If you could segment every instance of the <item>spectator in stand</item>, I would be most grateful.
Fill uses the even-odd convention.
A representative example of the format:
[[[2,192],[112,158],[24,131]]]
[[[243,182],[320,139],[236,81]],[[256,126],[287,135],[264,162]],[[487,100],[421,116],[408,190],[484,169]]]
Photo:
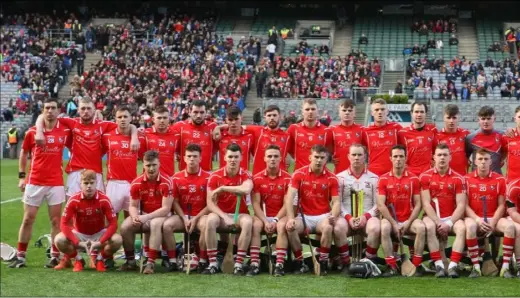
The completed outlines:
[[[421,49],[418,44],[415,44],[412,49],[412,54],[420,54]]]
[[[471,94],[471,87],[469,83],[470,82],[466,82],[462,88],[461,91],[461,101],[465,101],[470,100]]]
[[[431,49],[435,49],[436,47],[436,42],[434,38],[430,38],[427,43],[427,48]]]
[[[449,45],[451,46],[454,45],[458,45],[459,42],[457,36],[454,34],[453,33],[450,37],[449,41]]]
[[[412,48],[410,45],[407,45],[403,50],[403,55],[411,55],[413,53]]]
[[[488,47],[488,52],[503,52],[503,48],[500,44],[499,42],[494,42],[493,44]]]
[[[394,89],[394,93],[399,94],[403,93],[403,86],[401,81],[399,80],[398,80],[395,88]]]
[[[363,44],[368,45],[368,39],[367,37],[363,32],[360,37],[358,42],[359,44]]]
[[[271,62],[274,62],[274,58],[276,51],[276,45],[273,43],[271,43],[266,46],[266,50],[268,54],[269,58]]]
[[[324,41],[323,43],[320,47],[319,49],[319,53],[320,55],[323,54],[327,54],[328,56],[329,52],[329,48],[328,46]]]

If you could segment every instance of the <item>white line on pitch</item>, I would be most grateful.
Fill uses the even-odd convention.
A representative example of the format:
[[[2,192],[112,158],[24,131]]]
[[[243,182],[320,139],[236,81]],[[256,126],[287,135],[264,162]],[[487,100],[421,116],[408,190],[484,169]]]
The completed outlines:
[[[22,197],[18,197],[18,198],[9,199],[4,201],[0,201],[0,204],[3,204],[13,202],[18,201],[22,199]]]

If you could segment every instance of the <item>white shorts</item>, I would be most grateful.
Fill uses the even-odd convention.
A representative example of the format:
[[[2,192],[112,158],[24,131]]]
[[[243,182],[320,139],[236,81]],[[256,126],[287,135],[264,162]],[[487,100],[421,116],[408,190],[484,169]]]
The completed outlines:
[[[319,223],[320,222],[324,219],[329,217],[330,215],[330,213],[325,213],[327,214],[323,214],[314,216],[308,215],[304,215],[305,217],[305,222],[307,227],[310,231],[310,233],[314,233],[316,232],[316,228]],[[298,214],[298,218],[301,218],[301,214]]]
[[[81,174],[82,170],[80,170],[69,173],[67,177],[67,186],[66,195],[70,197],[71,196],[80,191],[81,191]],[[104,192],[103,176],[99,173],[96,173],[97,180],[96,185],[97,190]]]
[[[106,190],[106,194],[109,198],[112,204],[115,213],[117,214],[122,210],[127,211],[129,210],[130,194],[130,185],[127,181],[119,180],[109,180],[107,184]]]
[[[96,242],[97,241],[101,238],[106,231],[106,229],[104,229],[99,232],[91,235],[84,234],[79,232],[75,230],[72,231],[79,240],[81,242],[88,241],[88,240]]]
[[[42,202],[46,199],[48,206],[52,206],[62,204],[65,200],[65,190],[64,186],[39,186],[35,185],[27,184],[25,190],[22,202],[28,205],[37,207],[41,206]]]

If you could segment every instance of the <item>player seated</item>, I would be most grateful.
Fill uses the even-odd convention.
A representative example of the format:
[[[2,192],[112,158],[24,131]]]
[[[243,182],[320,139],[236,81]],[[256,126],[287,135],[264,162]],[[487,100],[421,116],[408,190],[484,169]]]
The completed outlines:
[[[227,146],[224,157],[227,165],[211,174],[209,179],[207,193],[207,204],[208,208],[211,213],[207,216],[206,226],[206,237],[207,253],[209,260],[209,265],[203,272],[203,274],[214,274],[218,271],[216,259],[217,251],[217,241],[216,236],[217,230],[224,232],[232,231],[236,228],[240,228],[240,233],[238,237],[237,252],[234,267],[233,275],[244,275],[243,263],[251,241],[252,223],[253,221],[246,204],[246,196],[250,194],[253,187],[252,179],[249,173],[240,167],[240,163],[242,159],[242,152],[240,147],[236,144],[232,143]],[[238,220],[235,223],[234,218],[237,211]],[[237,204],[240,204],[239,209],[236,209]]]
[[[144,233],[148,234],[149,244],[148,258],[147,263],[143,271],[144,274],[150,274],[154,273],[155,265],[155,261],[159,256],[159,251],[162,241],[162,226],[171,209],[172,203],[172,183],[169,178],[160,173],[160,169],[159,152],[151,150],[145,153],[143,159],[143,165],[144,173],[136,178],[131,184],[130,193],[130,199],[129,216],[123,222],[121,226],[121,235],[123,239],[123,245],[126,258],[126,262],[118,269],[122,271],[137,270],[137,265],[135,259],[134,245],[136,233]]]
[[[515,179],[517,180],[511,181],[508,185],[507,189],[506,204],[508,217],[507,218],[513,222],[515,226],[515,235],[520,238],[520,215],[519,211],[520,201],[520,179]],[[517,268],[517,277],[520,278],[520,246],[515,246],[515,253]]]
[[[289,189],[285,198],[285,206],[288,217],[286,227],[288,237],[296,259],[296,274],[308,272],[309,268],[303,263],[302,246],[300,240],[300,235],[314,233],[321,235],[319,253],[320,275],[326,275],[329,261],[329,255],[333,234],[334,225],[338,222],[340,214],[339,184],[336,176],[325,167],[329,156],[327,149],[321,145],[315,145],[311,148],[310,157],[310,165],[298,169],[293,175]],[[294,199],[298,194],[297,208],[299,216],[295,217],[294,204]],[[305,221],[307,230],[304,229],[303,218]],[[329,206],[332,201],[332,208]]]
[[[291,178],[290,174],[280,168],[282,157],[280,148],[276,145],[270,145],[265,149],[264,160],[267,168],[253,177],[253,191],[252,202],[255,215],[253,219],[253,231],[250,249],[251,263],[253,265],[247,274],[251,276],[259,273],[259,259],[261,239],[261,233],[272,234],[277,233],[276,248],[276,261],[273,275],[277,277],[284,275],[284,264],[287,251],[288,242],[285,227],[287,220],[284,205],[284,197],[290,184]]]
[[[421,210],[420,184],[418,177],[405,169],[407,156],[407,149],[402,145],[395,145],[391,150],[390,158],[392,163],[392,170],[388,173],[381,176],[379,183],[377,205],[379,210],[383,217],[381,221],[381,240],[386,262],[388,266],[388,270],[383,275],[383,277],[389,277],[397,275],[398,271],[397,266],[397,262],[392,244],[392,240],[399,242],[404,235],[411,235],[415,236],[414,248],[415,252],[412,261],[416,268],[415,276],[422,276],[424,272],[421,265],[422,261],[422,254],[424,249],[426,232],[424,222],[417,218]]]
[[[466,208],[466,216],[465,220],[466,230],[466,242],[473,267],[470,277],[475,278],[482,275],[478,258],[478,244],[477,237],[488,237],[495,232],[499,232],[504,234],[503,245],[503,263],[500,272],[500,277],[513,278],[514,276],[509,270],[509,266],[513,252],[513,247],[516,247],[517,258],[520,252],[520,237],[517,236],[515,241],[515,227],[513,222],[504,217],[505,207],[506,182],[503,176],[491,171],[491,153],[487,150],[482,148],[476,151],[475,161],[476,171],[465,176],[465,180],[468,198],[468,204]]]
[[[91,170],[85,170],[80,174],[81,191],[71,196],[68,201],[63,213],[60,227],[61,231],[55,238],[55,244],[60,251],[66,255],[54,269],[59,270],[68,267],[68,260],[75,259],[73,271],[78,272],[83,270],[85,262],[77,250],[82,250],[88,253],[93,250],[99,250],[95,264],[96,270],[102,272],[106,270],[103,260],[111,259],[114,253],[121,247],[122,239],[120,235],[116,233],[117,229],[117,219],[110,201],[106,195],[96,189],[97,178],[95,172]]]
[[[379,177],[366,169],[365,163],[367,152],[365,147],[359,144],[352,144],[349,149],[348,158],[350,167],[338,174],[339,186],[341,197],[341,216],[334,226],[335,244],[340,247],[340,254],[341,264],[337,267],[342,269],[346,272],[350,263],[349,251],[346,237],[356,234],[360,234],[364,237],[367,236],[366,257],[373,258],[377,256],[377,251],[380,244],[380,223],[376,197]],[[358,213],[355,207],[360,203],[360,195],[363,196],[363,206],[359,209],[363,211]],[[353,191],[358,194],[358,197],[352,197]],[[353,202],[351,198],[359,200]]]
[[[207,260],[205,240],[206,220],[206,216],[209,210],[206,206],[207,184],[210,174],[200,168],[202,148],[196,144],[190,144],[185,148],[184,157],[183,157],[187,167],[182,171],[173,175],[173,210],[176,214],[167,218],[164,222],[163,227],[163,238],[169,261],[168,271],[174,271],[177,269],[176,258],[176,244],[174,236],[174,232],[183,232],[190,233],[197,231],[201,234],[198,240],[199,254],[191,261],[195,267],[198,263],[200,273],[207,265]],[[192,267],[192,264],[187,265]]]

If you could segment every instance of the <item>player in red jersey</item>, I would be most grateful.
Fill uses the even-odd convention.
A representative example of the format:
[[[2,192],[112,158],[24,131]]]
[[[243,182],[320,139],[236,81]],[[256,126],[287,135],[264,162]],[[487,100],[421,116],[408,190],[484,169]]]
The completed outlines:
[[[425,213],[423,220],[426,226],[427,234],[427,243],[430,251],[431,259],[435,262],[436,272],[436,277],[446,277],[446,274],[440,251],[440,241],[447,243],[448,234],[451,232],[455,233],[455,240],[452,246],[451,261],[448,268],[448,276],[454,278],[458,278],[457,266],[462,256],[462,252],[464,249],[465,235],[464,214],[466,206],[466,196],[463,177],[454,171],[449,167],[451,156],[449,148],[446,144],[438,144],[434,152],[434,167],[424,173],[420,176],[422,205]]]
[[[190,112],[190,119],[176,123],[172,126],[173,132],[179,135],[179,144],[177,147],[177,152],[180,156],[188,144],[198,144],[202,149],[202,157],[201,166],[204,171],[212,171],[212,159],[217,149],[217,147],[213,140],[213,131],[217,125],[216,123],[204,120],[206,119],[207,108],[205,102],[201,100],[196,100],[191,103]],[[186,164],[182,158],[180,161],[179,170],[183,171],[186,167]]]
[[[296,259],[295,267],[295,273],[304,273],[308,271],[308,267],[303,263],[302,248],[299,235],[311,233],[317,233],[321,235],[319,254],[320,270],[322,275],[326,275],[328,266],[330,247],[334,236],[337,243],[346,243],[338,248],[341,252],[348,250],[346,232],[334,233],[334,224],[339,221],[341,210],[339,192],[339,183],[337,177],[325,167],[329,156],[326,147],[319,145],[314,145],[311,150],[310,155],[310,165],[302,167],[294,172],[289,189],[285,198],[285,206],[288,217],[286,227],[290,244]],[[294,199],[298,193],[298,202],[297,204],[298,216],[295,216],[294,203]],[[308,231],[304,231],[300,210],[304,215]],[[329,203],[332,202],[332,209]]]
[[[506,136],[502,136],[502,146],[504,150],[504,154],[507,159],[507,181],[510,182],[519,178],[520,178],[520,115],[520,105],[515,110],[515,114],[514,119],[516,124],[516,128],[511,132],[513,135],[512,137]]]
[[[380,99],[375,99],[371,105],[371,113],[374,119],[374,124],[365,128],[363,135],[363,143],[367,148],[369,156],[368,166],[368,170],[380,176],[388,172],[393,168],[390,160],[388,157],[390,154],[391,148],[398,143],[398,131],[402,129],[401,124],[389,122],[387,120],[388,113],[386,100]]]
[[[363,128],[361,125],[354,123],[354,119],[356,112],[355,104],[352,100],[348,99],[339,104],[339,114],[341,121],[340,125],[329,126],[327,129],[327,146],[332,155],[332,158],[335,165],[335,173],[337,174],[348,169],[350,165],[350,162],[348,158],[350,145],[355,144],[362,144],[362,138]]]
[[[520,237],[517,236],[515,241],[515,227],[513,222],[503,217],[505,209],[506,182],[503,176],[490,170],[491,164],[491,154],[488,150],[480,148],[475,154],[475,164],[478,168],[474,172],[466,175],[465,180],[468,198],[468,204],[466,208],[466,216],[465,220],[466,230],[466,241],[468,248],[469,254],[473,264],[473,269],[469,277],[476,277],[481,276],[478,247],[477,236],[483,236],[495,232],[500,232],[504,234],[503,245],[503,264],[500,273],[500,277],[510,278],[515,277],[509,271],[509,265],[513,252],[513,247],[515,247],[515,254],[520,256]]]
[[[68,267],[65,259],[75,259],[73,272],[79,272],[83,270],[85,263],[77,249],[81,249],[86,251],[93,250],[101,250],[97,257],[95,264],[96,270],[102,272],[106,271],[103,260],[111,258],[116,251],[121,247],[122,241],[121,236],[116,233],[117,229],[117,217],[107,196],[96,189],[96,173],[91,170],[84,170],[81,174],[81,191],[73,195],[68,201],[63,213],[61,220],[61,233],[56,236],[54,242],[61,252],[68,256],[57,266],[53,269],[60,270]]]
[[[159,170],[160,166],[159,155],[158,151],[147,151],[143,157],[143,165],[144,173],[136,178],[131,185],[130,194],[131,198],[129,210],[130,216],[124,220],[121,226],[121,235],[123,238],[123,245],[126,258],[126,262],[120,267],[119,271],[137,270],[134,251],[135,234],[140,233],[144,233],[148,234],[149,243],[148,260],[143,272],[145,274],[154,274],[155,260],[159,255],[159,250],[162,240],[162,226],[168,215],[172,207],[172,183],[169,177],[162,174]]]
[[[327,137],[326,136],[326,127],[319,122],[318,117],[318,108],[316,100],[312,98],[304,99],[302,105],[302,110],[303,120],[301,123],[293,124],[289,127],[287,131],[289,135],[289,148],[293,149],[289,153],[295,158],[295,170],[299,169],[305,166],[309,165],[309,157],[311,149],[314,145],[319,145],[326,146]]]
[[[397,265],[392,243],[392,239],[399,239],[406,235],[415,235],[414,249],[415,253],[412,259],[413,264],[417,267],[415,276],[422,276],[424,272],[421,265],[422,261],[422,254],[424,249],[426,232],[425,224],[418,217],[421,210],[420,185],[419,178],[405,168],[407,156],[407,149],[402,145],[395,145],[391,150],[390,158],[392,162],[392,170],[388,173],[380,177],[378,188],[378,192],[377,207],[383,217],[381,221],[381,240],[386,262],[389,268],[382,276],[389,277],[397,275]],[[392,211],[388,209],[391,204],[395,210]]]
[[[254,152],[254,135],[248,132],[241,127],[242,119],[242,113],[238,107],[234,106],[230,106],[226,112],[226,122],[229,128],[222,131],[218,146],[220,159],[220,168],[225,167],[226,163],[224,156],[228,145],[234,143],[240,146],[242,154],[241,168],[247,171],[249,168],[251,154]]]
[[[520,178],[516,180],[509,183],[507,187],[506,198],[506,206],[508,217],[508,219],[513,221],[515,226],[515,235],[518,237],[520,234],[520,215],[519,211],[520,201]],[[520,254],[515,253],[517,268],[517,277],[520,278]]]
[[[145,146],[141,146],[141,157],[146,151],[153,150],[159,152],[161,169],[160,167],[160,172],[169,177],[173,176],[175,172],[175,154],[177,150],[179,139],[178,133],[174,132],[173,128],[169,126],[169,110],[164,106],[157,106],[153,113],[153,126],[149,128],[145,129]]]
[[[366,257],[371,259],[377,256],[377,251],[380,244],[380,229],[381,223],[379,219],[379,212],[377,208],[377,190],[379,178],[377,175],[368,171],[365,164],[367,155],[366,148],[360,144],[352,144],[349,149],[348,159],[350,164],[348,169],[338,174],[340,196],[341,200],[341,205],[342,217],[336,222],[334,227],[338,232],[342,231],[348,236],[357,233],[367,237]],[[352,206],[351,194],[353,190],[359,194],[363,192],[363,214],[359,214],[356,218],[354,211],[356,206]],[[343,271],[348,270],[348,266],[350,262],[348,247],[346,251],[340,251],[341,264],[337,267]],[[340,246],[343,244],[337,243],[335,244]]]
[[[84,97],[79,100],[79,118],[58,118],[59,123],[69,128],[72,132],[72,142],[70,159],[66,169],[67,175],[67,197],[80,191],[80,174],[82,170],[87,169],[94,170],[97,174],[97,189],[104,192],[104,187],[102,175],[102,150],[101,139],[103,134],[117,128],[117,124],[110,122],[97,120],[94,116],[95,108],[93,101],[88,97]],[[139,141],[137,135],[137,129],[131,124],[132,138],[130,146],[132,150],[137,151],[139,147]],[[43,143],[44,139],[42,133],[43,129],[41,115],[36,122],[36,126],[37,130],[36,139],[38,143]]]
[[[444,109],[444,128],[439,131],[436,135],[435,142],[435,147],[440,143],[446,144],[449,148],[452,156],[449,167],[459,174],[464,175],[467,173],[468,165],[468,159],[466,155],[465,141],[466,137],[470,132],[463,128],[459,127],[460,115],[459,107],[454,104],[447,104]]]
[[[19,160],[19,188],[23,193],[24,213],[22,222],[19,231],[17,257],[8,267],[15,268],[25,267],[27,246],[32,234],[32,229],[40,206],[46,199],[48,206],[48,210],[51,227],[51,240],[59,233],[59,223],[62,204],[65,200],[65,192],[63,184],[62,161],[63,148],[70,142],[70,130],[62,125],[57,120],[58,112],[58,104],[56,99],[46,99],[43,106],[44,135],[47,143],[43,146],[37,146],[35,140],[36,129],[33,127],[28,130],[24,139]],[[59,250],[52,244],[51,253],[52,257],[46,267],[51,269],[58,264]],[[31,153],[31,164],[28,176],[26,178],[27,159]]]
[[[405,146],[407,151],[407,170],[417,176],[431,168],[431,162],[434,149],[435,137],[437,130],[434,124],[426,124],[426,114],[429,112],[426,104],[422,102],[414,102],[411,106],[411,113],[412,123],[408,127],[401,129],[398,133],[399,143]]]
[[[207,184],[210,173],[201,169],[200,165],[202,153],[201,147],[196,144],[189,144],[185,149],[183,158],[187,165],[186,169],[177,173],[173,177],[173,210],[177,213],[166,219],[163,225],[163,237],[169,261],[167,268],[171,271],[175,271],[177,267],[176,262],[176,244],[174,236],[174,232],[186,232],[191,233],[196,230],[200,232],[200,238],[198,239],[200,263],[200,272],[206,267],[207,261],[205,240],[206,220],[206,215],[209,213],[206,205],[207,191]],[[197,266],[198,257],[193,259],[194,263],[193,266]]]
[[[107,189],[106,193],[111,201],[115,213],[117,214],[124,209],[124,217],[128,217],[128,212],[130,197],[130,184],[137,176],[137,166],[138,152],[130,150],[131,134],[130,124],[131,116],[130,108],[123,106],[117,109],[115,113],[115,119],[118,127],[110,132],[103,134],[102,141],[103,151],[107,153]]]
[[[276,262],[273,275],[279,277],[284,275],[284,263],[287,252],[288,242],[287,236],[285,228],[287,220],[286,213],[284,206],[284,197],[291,182],[291,175],[280,167],[282,156],[280,148],[276,145],[269,145],[264,152],[264,158],[267,168],[253,177],[253,190],[252,201],[254,212],[253,232],[250,249],[251,261],[251,266],[248,275],[255,275],[259,273],[259,260],[261,237],[262,230],[269,234],[277,233],[276,246]],[[265,205],[265,215],[263,207]]]
[[[240,164],[242,156],[241,148],[236,144],[229,144],[224,157],[226,160],[226,166],[214,172],[210,177],[208,182],[207,197],[207,205],[210,213],[207,218],[206,225],[206,238],[207,252],[209,260],[209,265],[203,272],[203,274],[214,274],[218,271],[216,262],[217,248],[216,231],[230,229],[235,226],[239,227],[241,231],[238,239],[237,250],[233,275],[245,275],[242,265],[251,241],[252,219],[248,212],[248,207],[246,204],[246,196],[250,194],[253,187],[252,179],[249,173],[241,168]],[[240,208],[237,222],[235,223],[233,218],[239,195],[240,197]]]

